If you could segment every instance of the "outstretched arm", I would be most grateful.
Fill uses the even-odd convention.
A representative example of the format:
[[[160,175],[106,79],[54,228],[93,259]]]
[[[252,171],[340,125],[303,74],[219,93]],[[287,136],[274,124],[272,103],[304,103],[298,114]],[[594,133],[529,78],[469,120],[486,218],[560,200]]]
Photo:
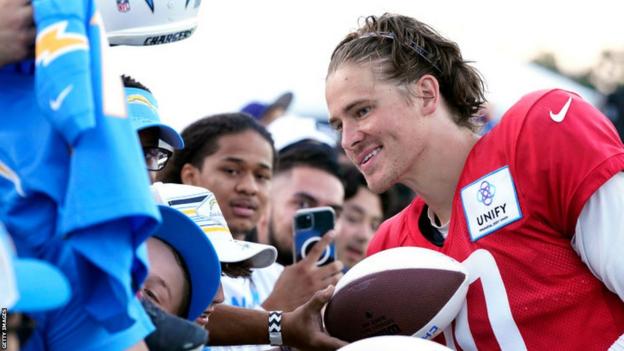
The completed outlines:
[[[317,351],[328,350],[334,350],[347,344],[343,341],[327,335],[322,327],[321,310],[333,293],[333,285],[326,289],[318,292],[307,302],[293,311],[284,313],[282,319],[282,335],[284,345],[295,347],[302,350],[313,350]],[[210,345],[234,345],[257,344],[268,344],[268,312],[264,311],[247,309],[230,306],[217,306],[208,323]]]

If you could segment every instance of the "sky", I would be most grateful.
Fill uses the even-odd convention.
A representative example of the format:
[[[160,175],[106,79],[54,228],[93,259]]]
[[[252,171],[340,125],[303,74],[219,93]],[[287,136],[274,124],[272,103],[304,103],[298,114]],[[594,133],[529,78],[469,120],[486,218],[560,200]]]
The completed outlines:
[[[296,95],[290,112],[302,115],[325,115],[324,82],[329,57],[335,45],[349,32],[356,28],[360,17],[372,14],[378,15],[389,12],[412,16],[431,25],[444,35],[459,44],[466,59],[473,61],[485,76],[490,100],[502,111],[523,94],[533,89],[562,85],[569,89],[577,89],[571,82],[561,82],[524,64],[543,51],[554,52],[563,69],[574,72],[585,69],[595,63],[605,48],[624,49],[624,27],[621,22],[624,11],[624,1],[614,0],[570,1],[554,0],[463,1],[445,0],[416,1],[412,0],[343,0],[324,1],[252,0],[203,0],[198,27],[192,37],[181,42],[151,47],[113,47],[111,57],[121,71],[134,77],[151,89],[159,103],[162,120],[179,130],[198,118],[216,113],[236,111],[251,100],[270,102],[285,91],[293,91]],[[594,92],[582,90],[581,95],[593,102],[598,101]]]

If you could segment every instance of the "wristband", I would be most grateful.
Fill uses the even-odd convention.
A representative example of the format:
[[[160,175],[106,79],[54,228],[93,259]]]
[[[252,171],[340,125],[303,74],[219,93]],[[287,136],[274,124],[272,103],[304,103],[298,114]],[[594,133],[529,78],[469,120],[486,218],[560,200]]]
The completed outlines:
[[[270,311],[268,317],[268,323],[269,341],[272,346],[281,346],[283,343],[281,329],[282,311]]]

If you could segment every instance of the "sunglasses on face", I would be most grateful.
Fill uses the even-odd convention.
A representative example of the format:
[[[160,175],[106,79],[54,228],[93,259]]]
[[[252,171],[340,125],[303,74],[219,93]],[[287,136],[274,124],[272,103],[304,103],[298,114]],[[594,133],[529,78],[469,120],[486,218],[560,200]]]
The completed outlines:
[[[150,171],[159,171],[163,169],[166,165],[168,161],[172,154],[172,151],[161,147],[157,147],[143,147],[143,151],[147,168]]]

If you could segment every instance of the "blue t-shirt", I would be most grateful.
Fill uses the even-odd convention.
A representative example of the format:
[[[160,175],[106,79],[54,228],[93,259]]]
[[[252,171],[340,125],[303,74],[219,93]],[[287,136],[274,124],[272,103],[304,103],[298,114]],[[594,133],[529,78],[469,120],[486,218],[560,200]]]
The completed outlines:
[[[103,56],[108,47],[99,14],[95,9],[95,1],[35,0],[33,5],[37,34],[36,61],[0,67],[0,217],[13,237],[19,255],[44,259],[59,267],[68,277],[73,289],[72,299],[63,312],[44,314],[48,325],[63,325],[62,338],[76,340],[70,349],[106,343],[100,340],[86,339],[84,346],[79,346],[82,337],[105,337],[134,330],[130,341],[137,342],[153,328],[133,295],[148,273],[145,249],[139,247],[159,223],[160,217],[149,190],[149,182],[137,136],[126,116],[125,98],[120,76],[111,70]],[[68,349],[68,344],[53,342],[57,328],[42,330],[44,343],[53,349]]]

